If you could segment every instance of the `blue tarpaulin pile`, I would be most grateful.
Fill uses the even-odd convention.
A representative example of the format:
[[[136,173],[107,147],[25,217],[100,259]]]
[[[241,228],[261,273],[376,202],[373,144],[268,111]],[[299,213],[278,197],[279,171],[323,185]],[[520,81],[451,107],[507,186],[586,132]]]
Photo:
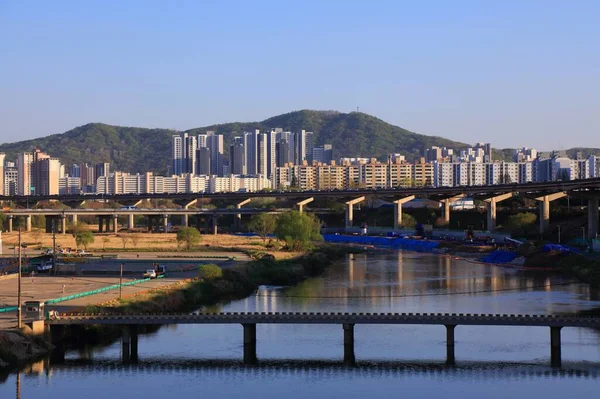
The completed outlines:
[[[326,242],[337,243],[345,243],[361,245],[371,245],[396,249],[400,249],[419,252],[430,252],[439,246],[439,242],[428,240],[418,240],[406,238],[381,237],[361,236],[340,235],[334,234],[326,234],[322,236]]]

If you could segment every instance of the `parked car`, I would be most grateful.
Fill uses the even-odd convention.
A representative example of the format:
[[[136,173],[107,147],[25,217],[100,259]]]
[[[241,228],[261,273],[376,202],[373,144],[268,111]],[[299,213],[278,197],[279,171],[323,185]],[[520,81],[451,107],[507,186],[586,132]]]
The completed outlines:
[[[147,270],[143,275],[144,278],[148,278],[153,279],[157,277],[155,270],[150,269],[152,270]]]

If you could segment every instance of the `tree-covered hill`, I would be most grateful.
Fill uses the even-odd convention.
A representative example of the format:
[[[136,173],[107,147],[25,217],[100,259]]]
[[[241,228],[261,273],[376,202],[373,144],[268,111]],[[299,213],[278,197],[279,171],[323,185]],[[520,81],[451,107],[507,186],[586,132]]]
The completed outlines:
[[[335,157],[376,157],[383,160],[388,153],[402,153],[411,161],[423,155],[424,149],[433,145],[442,146],[458,149],[468,146],[463,143],[456,142],[443,138],[418,134],[390,124],[370,115],[358,112],[342,113],[334,111],[322,111],[302,110],[276,116],[260,122],[230,123],[191,129],[186,132],[192,134],[214,131],[225,136],[225,153],[234,136],[257,129],[264,131],[278,126],[286,131],[298,131],[302,129],[314,132],[315,145],[329,143],[333,145]],[[132,172],[152,171],[159,174],[164,174],[171,163],[171,137],[177,131],[165,129],[151,129],[115,126],[98,123],[91,123],[76,128],[62,134],[56,134],[36,139],[0,145],[0,152],[7,153],[7,160],[15,160],[17,153],[31,150],[38,148],[54,157],[59,158],[63,164],[111,162],[116,169]],[[496,152],[498,158],[509,158],[509,150],[500,150]],[[598,149],[585,149],[587,153],[600,153]]]

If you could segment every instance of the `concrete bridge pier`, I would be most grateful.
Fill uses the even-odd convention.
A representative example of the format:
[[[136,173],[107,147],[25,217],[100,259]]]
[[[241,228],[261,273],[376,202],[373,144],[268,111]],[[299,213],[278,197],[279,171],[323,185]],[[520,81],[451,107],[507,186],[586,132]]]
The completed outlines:
[[[487,204],[487,227],[488,231],[496,231],[496,204],[507,199],[512,197],[515,194],[511,193],[507,193],[490,198],[484,200]]]
[[[134,215],[135,214],[131,213],[127,215],[128,219],[128,230],[133,230],[135,226],[134,217]]]
[[[298,208],[299,213],[302,214],[303,212],[304,206],[308,204],[309,203],[314,201],[314,197],[310,197],[301,201],[296,204]]]
[[[122,362],[125,364],[129,364],[131,360],[131,337],[130,330],[128,326],[123,326],[122,329],[122,338],[121,342],[122,346]]]
[[[212,229],[213,235],[217,235],[218,233],[218,217],[215,213],[212,218]]]
[[[102,233],[103,231],[103,227],[104,223],[103,216],[98,216],[98,233]]]
[[[32,219],[31,215],[25,215],[26,229],[27,232],[31,232],[32,228]]]
[[[550,327],[551,337],[551,365],[554,367],[561,367],[561,331],[562,327]]]
[[[400,199],[394,201],[394,229],[400,229],[400,228],[402,224],[402,205],[416,198],[412,195],[407,197]]]
[[[66,221],[66,217],[65,215],[61,215],[61,233],[64,235],[66,235],[67,227]]]
[[[236,231],[240,231],[242,226],[242,215],[240,214],[235,214],[234,225],[234,229],[235,227]],[[241,209],[243,205],[248,204],[251,200],[252,199],[247,199],[243,201],[236,204],[236,209]]]
[[[163,233],[167,233],[168,227],[168,215],[164,214],[166,215],[162,215],[162,223]]]
[[[189,225],[189,215],[187,214],[183,214],[182,217],[182,226],[184,227],[188,227]]]
[[[78,221],[78,216],[77,214],[73,214],[72,217],[71,222],[73,225],[77,225]]]
[[[446,365],[455,365],[455,335],[454,333],[456,325],[445,325],[446,329],[447,349],[447,354]]]
[[[565,197],[567,194],[565,192],[561,192],[552,194],[546,195],[534,199],[539,202],[539,229],[540,235],[548,231],[550,222],[550,202]]]
[[[130,336],[130,361],[133,363],[137,363],[139,359],[138,356],[138,325],[131,325],[129,326]]]
[[[597,197],[588,199],[588,238],[593,239],[597,237],[599,232],[599,213],[598,209],[599,205],[599,199],[600,198]]]
[[[8,217],[8,232],[12,232],[13,230],[13,217],[14,216],[10,215]]]
[[[343,360],[344,364],[351,366],[355,365],[356,360],[354,350],[354,324],[343,324],[344,340],[344,356]]]
[[[113,223],[113,233],[116,234],[118,233],[118,215],[113,215],[112,219]]]
[[[464,198],[465,194],[462,194],[449,198],[438,201],[442,204],[442,216],[447,226],[450,222],[450,204],[458,200],[459,199]]]
[[[365,196],[362,196],[355,199],[345,202],[346,207],[345,218],[345,227],[350,229],[353,225],[353,206],[356,204],[361,202],[365,200]]]
[[[243,363],[251,365],[257,363],[256,342],[256,324],[252,323],[242,323],[243,329],[243,340],[244,346]]]

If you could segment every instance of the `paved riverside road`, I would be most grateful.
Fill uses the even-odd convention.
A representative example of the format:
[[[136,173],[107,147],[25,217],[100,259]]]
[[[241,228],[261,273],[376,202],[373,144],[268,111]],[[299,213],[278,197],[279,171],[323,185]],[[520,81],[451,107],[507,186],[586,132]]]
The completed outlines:
[[[37,276],[32,279],[31,277],[22,277],[22,301],[35,300],[44,301],[100,288],[119,283],[119,277],[97,277],[77,276],[69,277]],[[60,312],[72,311],[87,305],[101,303],[118,298],[120,290],[116,289],[101,293],[58,303],[47,307],[46,310],[56,310]],[[197,274],[196,270],[184,273],[174,273],[166,278],[153,280],[130,286],[123,287],[123,296],[128,296],[151,289],[173,284],[184,279],[193,277]],[[0,307],[16,306],[17,300],[17,278],[0,280]],[[0,330],[16,327],[16,311],[7,313],[0,313]],[[132,281],[134,278],[124,278],[123,282]],[[65,285],[64,294],[61,288]]]

